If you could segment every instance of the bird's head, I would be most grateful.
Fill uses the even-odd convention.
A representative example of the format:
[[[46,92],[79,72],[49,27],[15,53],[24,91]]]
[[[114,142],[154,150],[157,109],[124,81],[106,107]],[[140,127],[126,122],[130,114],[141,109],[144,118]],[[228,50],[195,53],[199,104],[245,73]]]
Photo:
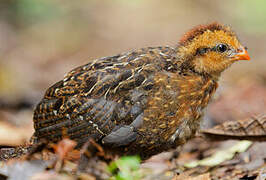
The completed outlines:
[[[201,25],[191,30],[182,37],[179,43],[178,51],[179,55],[183,60],[182,68],[187,68],[191,69],[196,72],[210,75],[210,76],[218,78],[221,73],[233,63],[239,60],[250,60],[250,58],[245,47],[240,43],[236,35],[229,27],[221,25],[217,23],[214,23],[206,25]]]

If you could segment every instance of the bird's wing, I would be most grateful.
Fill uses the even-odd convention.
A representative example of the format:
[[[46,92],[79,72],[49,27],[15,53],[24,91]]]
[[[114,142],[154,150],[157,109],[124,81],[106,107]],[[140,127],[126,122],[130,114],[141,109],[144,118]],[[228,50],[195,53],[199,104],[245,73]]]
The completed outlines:
[[[60,140],[63,136],[67,136],[73,139],[78,139],[78,142],[86,141],[90,137],[94,138],[96,141],[102,138],[104,143],[116,146],[125,145],[135,140],[136,134],[136,130],[141,124],[143,113],[149,92],[153,87],[153,74],[163,69],[155,63],[161,59],[150,54],[148,58],[139,52],[132,52],[131,54],[127,54],[100,59],[86,65],[77,68],[68,73],[62,81],[60,81],[48,89],[43,99],[37,106],[34,113],[34,119],[35,135],[40,138],[44,137],[54,141]]]

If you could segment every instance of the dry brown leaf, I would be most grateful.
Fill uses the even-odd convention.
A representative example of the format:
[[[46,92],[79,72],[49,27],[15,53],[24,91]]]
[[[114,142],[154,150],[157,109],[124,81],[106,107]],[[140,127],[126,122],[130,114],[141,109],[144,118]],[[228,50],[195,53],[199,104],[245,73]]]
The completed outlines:
[[[66,158],[69,152],[71,152],[77,144],[75,141],[68,139],[64,139],[62,140],[57,144],[53,146],[54,149],[60,160],[62,160]]]
[[[63,161],[67,159],[69,154],[74,150],[74,147],[78,144],[74,141],[66,138],[64,139],[63,139],[56,144],[52,145],[53,148],[58,157],[58,160],[55,162],[54,167],[57,173],[58,172],[61,170],[61,169],[64,163],[65,162]],[[79,154],[78,152],[78,157],[80,157]],[[75,152],[74,154],[76,154]]]
[[[216,140],[234,139],[243,140],[262,141],[266,141],[266,114],[252,118],[242,120],[234,121],[228,121],[220,125],[218,125],[213,128],[205,130],[200,131],[205,137]]]

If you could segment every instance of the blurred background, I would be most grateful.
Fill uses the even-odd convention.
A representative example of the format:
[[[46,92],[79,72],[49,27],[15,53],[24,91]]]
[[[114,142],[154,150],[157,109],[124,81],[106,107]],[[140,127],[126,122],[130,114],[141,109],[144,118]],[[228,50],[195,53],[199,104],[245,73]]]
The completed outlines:
[[[33,108],[42,97],[46,89],[54,83],[62,79],[64,74],[73,68],[86,63],[93,59],[105,56],[109,56],[146,46],[175,45],[185,31],[196,25],[216,21],[229,25],[236,31],[242,43],[247,47],[252,61],[242,61],[235,64],[224,73],[220,81],[220,86],[212,104],[209,108],[204,124],[208,127],[229,120],[235,120],[265,113],[266,109],[266,52],[265,48],[266,36],[266,0],[237,0],[233,1],[227,0],[222,1],[196,0],[163,0],[74,0],[0,0],[0,140],[0,145],[16,145],[27,140],[33,132],[32,121]],[[4,135],[8,136],[5,141]]]

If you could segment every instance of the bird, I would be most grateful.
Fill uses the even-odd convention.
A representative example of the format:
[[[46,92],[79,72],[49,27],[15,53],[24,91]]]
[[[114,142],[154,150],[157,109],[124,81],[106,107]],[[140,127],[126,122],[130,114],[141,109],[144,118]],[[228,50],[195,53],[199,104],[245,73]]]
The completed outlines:
[[[67,73],[64,78],[47,89],[44,96],[35,108],[33,118],[35,131],[33,135],[35,143],[44,138],[50,142],[57,142],[66,137],[76,141],[78,149],[91,138],[109,152],[120,155],[139,155],[143,160],[161,152],[176,148],[184,144],[195,135],[200,126],[205,109],[218,86],[218,81],[221,73],[235,62],[242,60],[250,60],[247,50],[240,42],[236,34],[229,26],[215,22],[194,27],[182,36],[175,46],[163,46],[142,48],[112,56],[100,58],[78,67]]]

